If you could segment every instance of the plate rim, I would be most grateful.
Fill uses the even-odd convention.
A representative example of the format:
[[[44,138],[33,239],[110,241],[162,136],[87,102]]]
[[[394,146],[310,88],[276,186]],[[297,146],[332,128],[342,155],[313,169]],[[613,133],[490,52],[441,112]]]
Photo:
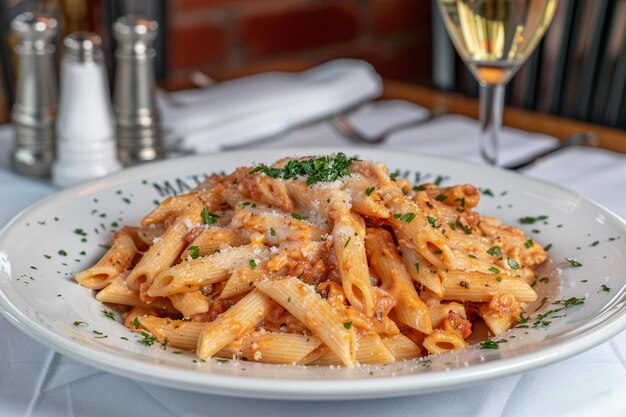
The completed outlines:
[[[608,319],[603,319],[596,327],[585,330],[582,335],[527,353],[487,363],[476,364],[466,368],[451,369],[443,379],[441,372],[421,373],[391,377],[344,379],[285,379],[244,375],[239,376],[218,374],[164,364],[137,361],[131,358],[119,357],[104,351],[95,351],[91,348],[57,334],[36,321],[29,318],[12,303],[0,288],[0,312],[11,324],[30,337],[59,353],[103,371],[167,387],[228,396],[252,398],[301,400],[345,400],[349,399],[395,397],[433,392],[467,386],[531,370],[566,359],[602,343],[626,329],[626,304],[621,303]],[[341,147],[304,147],[231,150],[214,154],[197,155],[141,165],[55,192],[21,210],[0,229],[0,243],[3,239],[5,232],[14,226],[30,211],[90,185],[124,179],[146,170],[160,166],[185,171],[181,161],[198,161],[232,155],[250,155],[253,159],[267,157],[271,155],[315,155],[342,152],[369,152],[382,155],[422,158],[435,162],[448,163],[502,173],[564,192],[585,202],[608,215],[626,231],[626,220],[610,209],[595,201],[570,190],[542,179],[529,177],[501,168],[482,165],[462,160],[395,150],[345,146]],[[274,381],[274,384],[262,384],[268,381]]]

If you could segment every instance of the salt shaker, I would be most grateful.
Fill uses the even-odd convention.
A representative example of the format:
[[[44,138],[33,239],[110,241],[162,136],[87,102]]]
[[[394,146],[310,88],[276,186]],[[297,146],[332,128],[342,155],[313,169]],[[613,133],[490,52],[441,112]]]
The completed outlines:
[[[99,36],[88,32],[78,32],[67,36],[64,40],[65,49],[61,67],[61,90],[58,117],[56,126],[57,138],[57,158],[53,167],[53,182],[57,185],[63,187],[108,174],[123,168],[118,160],[115,138],[115,125]]]
[[[158,23],[138,15],[127,15],[118,19],[113,26],[113,32],[118,44],[116,52],[116,76],[114,92],[114,106],[117,123],[118,153],[121,161],[126,166],[141,162],[163,158],[163,137],[160,113],[157,107],[155,93],[154,57],[155,51],[152,45],[157,33]]]
[[[53,62],[54,46],[50,41],[57,31],[57,21],[46,14],[28,12],[19,15],[12,21],[11,27],[19,40],[15,50],[19,57],[19,69],[17,78],[16,99],[10,115],[15,128],[16,139],[11,161],[12,167],[15,172],[26,175],[42,177],[49,176],[52,163],[54,159],[54,126],[57,109],[57,96],[55,71]]]

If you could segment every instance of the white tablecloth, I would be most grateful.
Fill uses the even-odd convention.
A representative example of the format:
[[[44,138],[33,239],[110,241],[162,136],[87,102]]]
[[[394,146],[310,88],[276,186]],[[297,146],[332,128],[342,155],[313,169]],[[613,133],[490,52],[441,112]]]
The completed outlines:
[[[180,391],[135,381],[105,373],[55,353],[24,335],[0,316],[0,417],[33,416],[52,417],[65,416],[274,416],[408,416],[431,415],[468,416],[626,416],[626,332],[595,348],[568,360],[527,373],[461,389],[425,395],[383,400],[324,402],[290,402],[238,399]],[[626,218],[626,156],[598,149],[568,149],[524,171],[525,175],[541,178],[570,189],[605,205]],[[480,162],[477,150],[477,122],[459,116],[446,116],[422,126],[397,133],[382,148],[446,156]],[[48,183],[17,176],[8,171],[8,156],[10,149],[10,127],[0,127],[0,224],[4,223],[26,206],[56,190]],[[403,102],[391,101],[373,105],[357,114],[354,119],[365,132],[374,133],[388,125],[420,114],[424,110]],[[348,144],[327,123],[317,123],[255,146],[270,147]],[[511,161],[554,145],[556,139],[506,128],[503,135],[504,161]]]

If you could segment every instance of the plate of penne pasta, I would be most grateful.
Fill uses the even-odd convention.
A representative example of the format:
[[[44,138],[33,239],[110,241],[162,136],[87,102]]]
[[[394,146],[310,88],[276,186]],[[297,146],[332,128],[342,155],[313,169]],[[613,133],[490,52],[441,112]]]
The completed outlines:
[[[315,400],[388,397],[445,390],[529,370],[572,356],[603,342],[626,327],[626,223],[610,211],[567,190],[508,171],[452,160],[366,148],[306,148],[229,152],[147,164],[56,193],[19,214],[0,231],[0,309],[5,317],[28,335],[63,354],[103,370],[149,382],[194,391],[247,397]]]

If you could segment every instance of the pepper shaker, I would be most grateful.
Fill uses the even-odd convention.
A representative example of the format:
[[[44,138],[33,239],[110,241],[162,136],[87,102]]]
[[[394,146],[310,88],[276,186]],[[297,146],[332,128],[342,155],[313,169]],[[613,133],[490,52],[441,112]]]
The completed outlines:
[[[56,127],[57,137],[57,159],[53,166],[53,181],[56,185],[64,187],[114,172],[122,168],[117,156],[115,137],[115,126],[101,47],[101,38],[94,33],[86,32],[75,32],[64,39],[65,48],[61,68],[61,93]]]
[[[127,15],[118,19],[113,26],[113,33],[118,43],[118,47],[116,51],[116,76],[114,92],[114,106],[117,123],[118,155],[124,166],[163,158],[163,137],[160,113],[156,105],[155,89],[154,57],[156,53],[152,45],[157,34],[158,26],[157,22],[138,15]]]
[[[50,41],[57,31],[57,21],[46,14],[28,12],[19,15],[12,21],[11,28],[20,40],[14,49],[19,57],[19,68],[17,80],[16,99],[10,115],[15,128],[16,139],[11,161],[12,167],[15,172],[26,175],[42,177],[49,176],[54,157],[55,135],[54,125],[57,111],[57,96],[55,71],[53,62],[54,46]]]

